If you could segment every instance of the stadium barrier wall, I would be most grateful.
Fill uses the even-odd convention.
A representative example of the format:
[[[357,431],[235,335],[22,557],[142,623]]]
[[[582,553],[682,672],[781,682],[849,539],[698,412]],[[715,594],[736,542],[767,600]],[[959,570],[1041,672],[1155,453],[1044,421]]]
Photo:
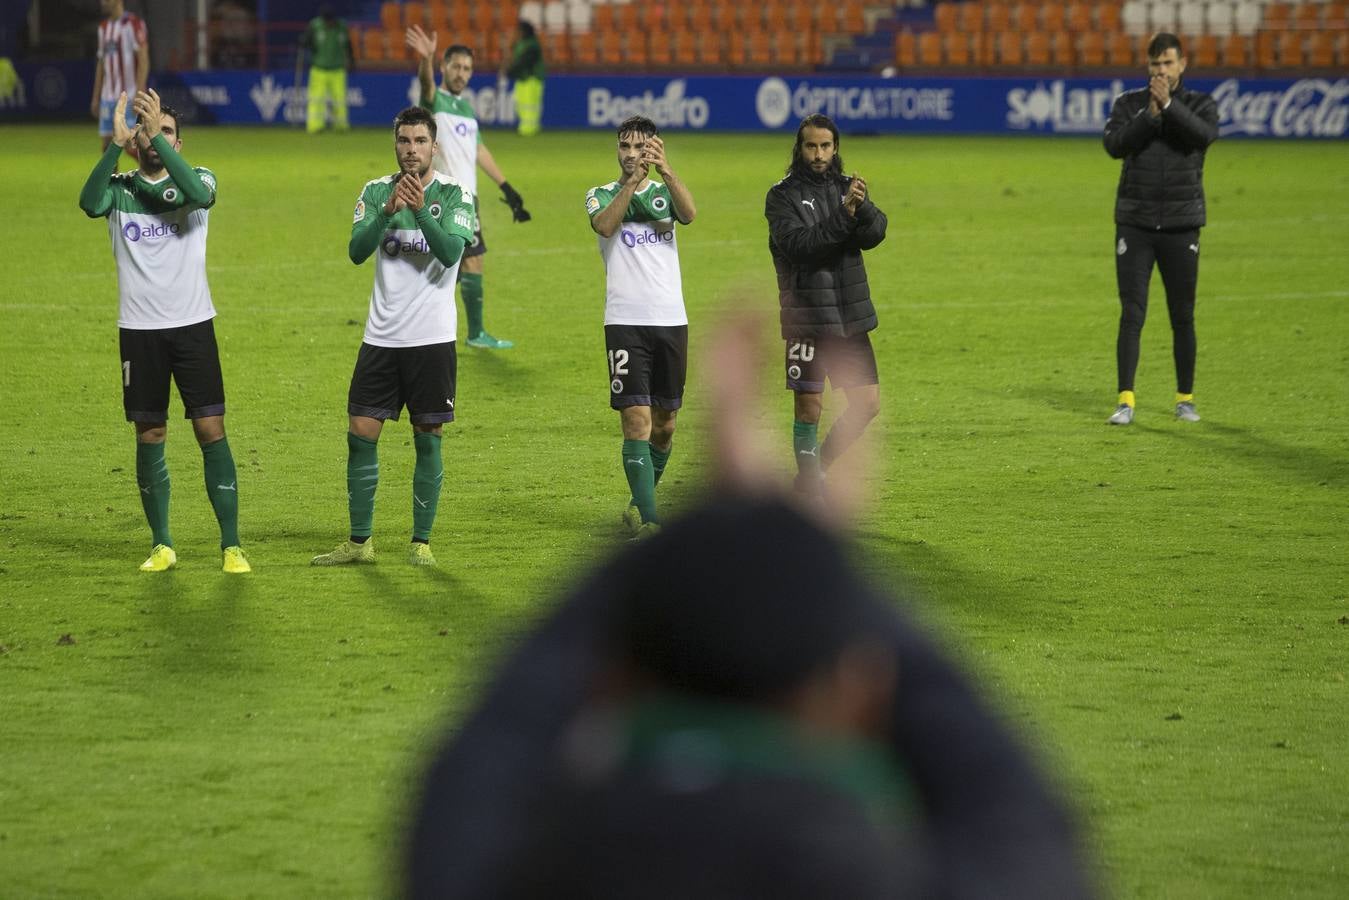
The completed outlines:
[[[555,129],[612,128],[629,115],[647,115],[663,128],[734,132],[791,131],[803,116],[817,112],[832,116],[845,133],[977,134],[1100,134],[1116,94],[1143,85],[1143,78],[911,78],[779,76],[608,76],[558,75],[547,79],[543,126]],[[1349,134],[1349,78],[1249,79],[1193,78],[1186,84],[1214,95],[1220,110],[1220,132],[1223,136],[1298,139],[1345,139]],[[223,70],[157,74],[151,82],[192,123],[249,124],[298,124],[304,121],[306,95],[288,71]],[[86,117],[92,67],[75,63],[19,67],[22,83],[17,96],[0,102],[0,121],[42,117]],[[417,83],[411,74],[355,72],[349,78],[350,119],[354,125],[388,125],[397,110],[416,101]],[[484,128],[515,126],[510,88],[492,76],[477,76],[468,88]]]

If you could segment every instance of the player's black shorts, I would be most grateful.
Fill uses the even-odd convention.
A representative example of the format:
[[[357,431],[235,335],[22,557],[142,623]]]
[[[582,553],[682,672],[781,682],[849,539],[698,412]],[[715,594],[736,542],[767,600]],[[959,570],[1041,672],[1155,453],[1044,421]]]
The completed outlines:
[[[349,389],[348,415],[397,421],[402,408],[406,406],[411,424],[434,424],[454,421],[457,358],[455,342],[449,342],[405,348],[385,348],[362,342]]]
[[[143,423],[167,422],[171,379],[176,384],[184,406],[185,418],[192,419],[223,415],[225,411],[225,396],[217,343],[212,319],[177,328],[142,330],[121,328],[119,333],[124,409],[127,421]]]
[[[814,338],[787,338],[785,354],[786,386],[790,390],[811,393],[823,393],[826,379],[837,389],[879,384],[876,358],[867,332],[849,337],[825,336]]]
[[[487,250],[479,222],[475,216],[474,227],[474,233],[470,242],[466,245],[461,258],[473,257],[485,254]]]
[[[632,406],[653,406],[670,411],[681,408],[687,368],[687,326],[605,325],[605,334],[609,368],[611,409],[621,409]]]

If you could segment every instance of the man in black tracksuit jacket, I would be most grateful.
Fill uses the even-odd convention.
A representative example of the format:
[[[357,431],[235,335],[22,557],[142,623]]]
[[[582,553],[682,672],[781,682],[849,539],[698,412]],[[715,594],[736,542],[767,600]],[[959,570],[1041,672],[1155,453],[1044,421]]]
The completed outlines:
[[[1183,421],[1199,421],[1193,398],[1196,346],[1194,311],[1199,249],[1199,229],[1207,223],[1202,179],[1205,150],[1217,137],[1218,116],[1215,101],[1207,94],[1183,88],[1181,79],[1187,63],[1177,36],[1159,32],[1148,45],[1150,86],[1121,94],[1115,101],[1104,132],[1104,145],[1111,157],[1124,160],[1115,205],[1117,281],[1122,309],[1117,340],[1118,404],[1109,424],[1128,425],[1134,420],[1134,382],[1152,269],[1155,261],[1163,279],[1172,329],[1177,386],[1175,416]]]
[[[888,218],[871,202],[864,179],[844,176],[837,127],[827,116],[816,114],[804,119],[798,130],[790,166],[785,177],[768,191],[765,212],[769,225],[769,247],[775,266],[779,289],[781,333],[786,340],[787,388],[795,392],[793,443],[798,469],[797,488],[807,494],[820,491],[824,471],[862,432],[879,410],[878,372],[868,333],[878,325],[861,254],[884,240]],[[847,396],[848,408],[836,419],[822,447],[817,436],[825,379]]]

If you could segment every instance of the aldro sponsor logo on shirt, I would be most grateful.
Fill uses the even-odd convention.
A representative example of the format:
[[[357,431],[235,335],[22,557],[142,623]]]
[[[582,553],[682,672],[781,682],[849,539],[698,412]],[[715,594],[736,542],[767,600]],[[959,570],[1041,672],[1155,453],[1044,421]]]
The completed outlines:
[[[424,237],[420,235],[411,239],[403,239],[399,235],[390,233],[384,238],[381,247],[385,255],[391,258],[396,258],[401,255],[414,254],[427,254],[431,252],[430,248]]]
[[[625,228],[621,232],[620,238],[623,244],[631,249],[640,246],[653,245],[663,243],[671,243],[674,239],[674,233],[673,229],[665,231],[634,231]]]
[[[126,240],[133,243],[143,240],[149,241],[168,238],[176,236],[180,233],[180,226],[176,223],[165,223],[143,224],[132,221],[123,227],[121,233]]]

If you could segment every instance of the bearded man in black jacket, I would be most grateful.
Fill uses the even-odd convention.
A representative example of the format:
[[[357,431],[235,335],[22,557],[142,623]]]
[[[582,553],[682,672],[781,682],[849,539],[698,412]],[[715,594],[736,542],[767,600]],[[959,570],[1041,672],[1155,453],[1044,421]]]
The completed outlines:
[[[1187,64],[1177,36],[1159,32],[1148,45],[1149,87],[1126,92],[1117,97],[1104,130],[1104,145],[1111,157],[1123,160],[1115,210],[1116,236],[1116,268],[1121,310],[1117,340],[1118,404],[1108,423],[1127,426],[1134,418],[1134,380],[1138,362],[1140,337],[1146,313],[1149,283],[1154,262],[1162,275],[1172,329],[1177,388],[1175,414],[1181,421],[1198,422],[1193,393],[1197,342],[1193,323],[1199,252],[1199,230],[1207,223],[1202,177],[1206,149],[1217,137],[1218,112],[1212,96],[1185,88],[1181,80]]]
[[[886,215],[871,202],[866,182],[858,176],[844,177],[837,127],[827,116],[816,114],[801,121],[787,174],[767,193],[765,214],[769,224],[769,247],[775,266],[779,289],[781,333],[786,342],[786,386],[795,393],[793,442],[798,471],[796,486],[803,493],[819,493],[827,467],[858,438],[879,410],[879,380],[874,352],[868,334],[878,325],[861,254],[882,242],[888,225]],[[823,444],[817,436],[826,379],[847,396],[847,408],[836,418]]]

